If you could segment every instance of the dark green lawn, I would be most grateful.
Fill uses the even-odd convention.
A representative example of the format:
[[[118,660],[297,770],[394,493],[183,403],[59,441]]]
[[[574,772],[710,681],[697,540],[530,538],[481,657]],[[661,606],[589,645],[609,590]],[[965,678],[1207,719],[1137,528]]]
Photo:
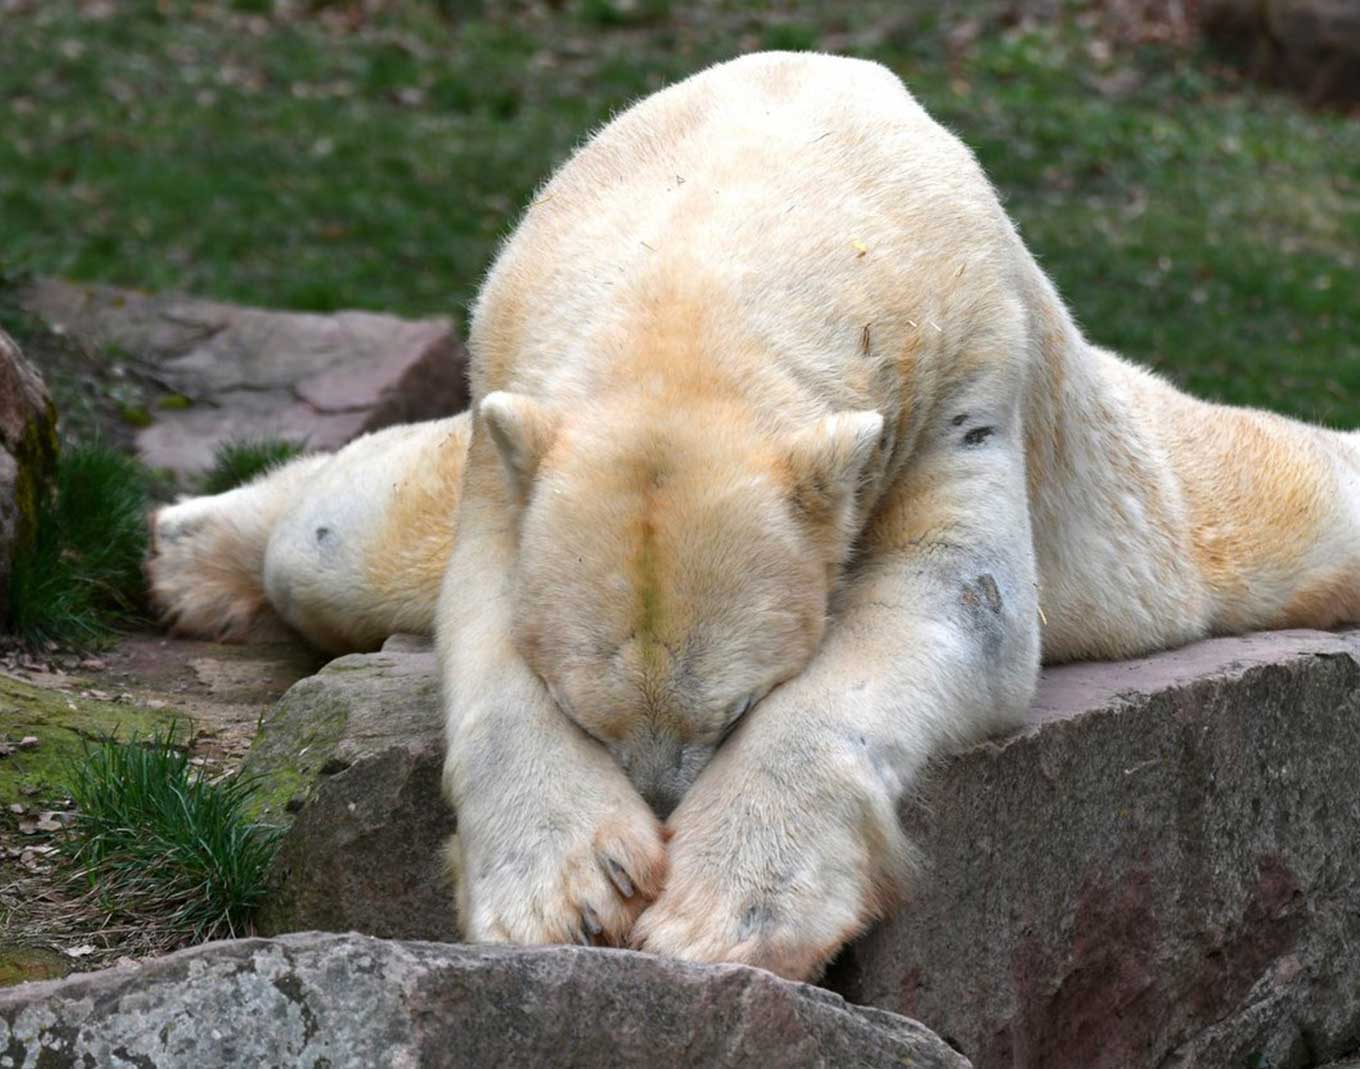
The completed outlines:
[[[273,15],[270,0],[190,4],[186,0],[44,1],[4,16],[0,85],[0,259],[7,267],[294,308],[368,307],[416,314],[463,309],[496,245],[535,186],[583,134],[635,97],[712,61],[760,47],[815,47],[878,58],[897,71],[935,114],[974,146],[1037,254],[1094,340],[1161,367],[1200,393],[1360,426],[1360,122],[1306,112],[1293,100],[1226,79],[1203,55],[1105,46],[1080,19],[1044,27],[1009,27],[978,0],[944,24],[927,4],[788,5],[589,0],[564,5],[486,4],[496,15],[459,19],[457,2],[392,3],[392,14],[353,25],[321,0],[295,21]]]

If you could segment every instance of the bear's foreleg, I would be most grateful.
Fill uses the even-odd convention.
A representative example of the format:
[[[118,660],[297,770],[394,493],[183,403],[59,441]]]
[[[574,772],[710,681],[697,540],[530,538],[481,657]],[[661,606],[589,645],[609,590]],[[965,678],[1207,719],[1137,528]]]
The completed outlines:
[[[899,825],[898,809],[931,755],[1017,721],[1030,703],[1037,676],[1039,644],[1035,574],[1018,427],[990,426],[984,436],[950,424],[893,488],[865,531],[863,562],[850,577],[822,648],[803,674],[773,691],[724,744],[670,819],[670,876],[661,897],[642,914],[634,931],[634,944],[648,951],[694,960],[746,962],[798,980],[816,975],[843,944],[891,909],[911,872],[912,851]]]
[[[436,631],[444,680],[447,752],[444,774],[445,791],[457,810],[458,830],[446,853],[456,877],[460,924],[465,940],[532,944],[569,942],[625,944],[638,912],[658,894],[667,868],[661,825],[609,752],[565,716],[512,645],[509,575],[515,547],[515,533],[502,524],[503,511],[489,506],[488,497],[500,492],[498,462],[492,457],[478,469],[471,459],[459,533],[438,606]],[[491,448],[486,434],[474,439],[472,450]]]

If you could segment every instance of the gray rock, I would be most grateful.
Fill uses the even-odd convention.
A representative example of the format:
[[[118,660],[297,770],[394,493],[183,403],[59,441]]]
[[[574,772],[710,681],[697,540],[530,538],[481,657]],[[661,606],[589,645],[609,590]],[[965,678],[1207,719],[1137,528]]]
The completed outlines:
[[[1129,663],[1067,666],[1046,670],[1029,730],[949,760],[904,818],[930,862],[903,910],[842,955],[828,981],[850,999],[920,1018],[982,1067],[1113,1068],[1309,1067],[1360,1049],[1360,819],[1360,633],[1285,632],[1215,640]]]
[[[191,403],[185,409],[157,410],[154,423],[137,434],[137,449],[148,464],[190,474],[210,467],[216,446],[228,440],[268,437],[304,441],[313,449],[334,449],[361,433],[396,423],[450,415],[467,407],[466,354],[451,321],[442,317],[414,321],[353,310],[325,315],[269,311],[173,295],[152,295],[130,290],[45,279],[28,286],[20,297],[26,310],[82,340],[127,351],[150,369],[151,376]]]
[[[10,573],[15,554],[35,536],[39,502],[54,474],[57,454],[56,413],[41,376],[24,358],[17,343],[0,328],[0,616],[7,612]]]
[[[405,1069],[465,1066],[616,1067],[746,1066],[911,1067],[918,1069],[966,1069],[968,1063],[918,1023],[881,1011],[853,1007],[829,992],[740,966],[696,966],[629,952],[570,947],[524,949],[446,945],[310,933],[273,940],[254,939],[207,944],[133,968],[117,968],[56,982],[27,984],[0,993],[0,1063],[21,1068],[135,1065],[148,1069],[288,1066]]]
[[[440,865],[443,843],[455,828],[454,816],[439,793],[443,748],[434,653],[427,649],[414,652],[389,651],[338,658],[316,675],[294,684],[261,726],[242,771],[261,782],[258,815],[267,822],[288,824],[273,873],[273,892],[258,921],[264,933],[305,930],[360,931],[391,938],[455,939],[457,931],[450,887]]]

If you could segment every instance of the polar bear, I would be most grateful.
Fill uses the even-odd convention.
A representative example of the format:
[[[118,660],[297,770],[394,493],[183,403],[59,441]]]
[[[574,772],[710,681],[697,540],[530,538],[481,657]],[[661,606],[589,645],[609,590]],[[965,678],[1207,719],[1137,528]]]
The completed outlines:
[[[163,622],[180,634],[228,641],[284,637],[293,630],[323,651],[337,654],[373,650],[394,632],[433,634],[438,589],[452,549],[454,524],[471,427],[469,414],[390,428],[357,438],[333,455],[313,454],[299,457],[242,486],[217,495],[193,497],[157,511],[151,525],[151,551],[146,568],[151,598]]]
[[[598,132],[543,187],[498,255],[477,300],[471,327],[473,423],[438,492],[408,508],[364,478],[338,480],[358,503],[324,525],[357,545],[368,584],[415,598],[438,638],[447,726],[446,790],[460,817],[452,847],[464,933],[473,940],[610,943],[696,960],[747,962],[795,979],[816,976],[836,950],[897,902],[914,869],[896,813],[932,755],[1021,722],[1042,660],[1125,657],[1213,634],[1283,626],[1327,627],[1360,618],[1360,458],[1355,439],[1261,412],[1204,404],[1087,341],[1019,237],[974,158],[878,64],[823,55],[765,53],[723,63],[641,101]],[[317,634],[345,637],[310,543],[275,574],[277,588],[321,590],[307,610]],[[179,540],[200,540],[232,511],[213,498],[164,510],[159,527],[199,518]],[[403,576],[402,538],[437,529],[450,555]],[[363,615],[366,586],[336,582],[338,616]],[[160,603],[193,618],[172,594],[167,562],[154,566]],[[405,461],[377,457],[388,481]],[[312,520],[284,536],[303,547]],[[243,491],[270,498],[271,479]]]

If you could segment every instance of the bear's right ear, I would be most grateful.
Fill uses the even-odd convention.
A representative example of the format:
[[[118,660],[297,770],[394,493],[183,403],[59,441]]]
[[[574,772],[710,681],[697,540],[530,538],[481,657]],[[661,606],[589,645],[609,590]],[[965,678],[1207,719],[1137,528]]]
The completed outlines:
[[[559,420],[556,414],[532,398],[519,394],[498,391],[487,395],[478,406],[478,414],[488,430],[496,446],[512,490],[521,502],[526,501],[541,462],[556,436]]]
[[[834,412],[796,434],[790,443],[790,468],[793,474],[792,500],[797,511],[823,542],[828,559],[841,563],[849,552],[855,533],[852,529],[853,508],[862,477],[880,442],[884,423],[882,415],[875,410]]]

